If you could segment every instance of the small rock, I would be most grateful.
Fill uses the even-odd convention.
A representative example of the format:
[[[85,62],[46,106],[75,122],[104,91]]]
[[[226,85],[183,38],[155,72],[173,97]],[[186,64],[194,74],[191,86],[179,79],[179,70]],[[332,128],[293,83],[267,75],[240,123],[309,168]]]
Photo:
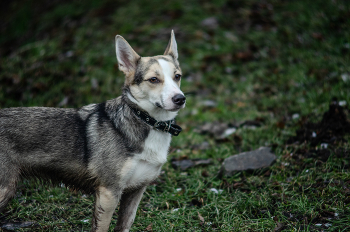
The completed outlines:
[[[340,101],[338,102],[339,106],[344,106],[348,103],[344,100],[342,101]]]
[[[350,75],[348,73],[345,73],[341,74],[341,77],[344,82],[346,82],[350,80]]]
[[[208,134],[212,136],[217,140],[222,140],[226,138],[232,134],[236,132],[237,129],[236,126],[231,125],[227,123],[215,122],[209,122],[198,128],[197,132],[204,134]]]
[[[225,37],[233,42],[237,42],[238,41],[238,37],[231,32],[225,32],[224,35]]]
[[[181,170],[185,170],[193,166],[194,166],[194,162],[191,160],[185,159],[187,160],[172,161],[171,163],[174,169],[175,167],[175,169],[180,168]]]
[[[238,127],[248,128],[251,127],[259,127],[261,126],[261,122],[253,120],[248,120],[238,123]]]
[[[237,129],[233,127],[232,128],[228,128],[224,131],[222,135],[219,136],[219,139],[223,139],[236,132]]]
[[[206,150],[210,148],[210,144],[209,143],[205,141],[205,142],[200,143],[202,144],[196,144],[192,146],[192,149],[197,150]]]
[[[68,58],[73,56],[74,54],[74,52],[72,51],[67,51],[65,54],[66,58],[67,56]]]
[[[225,71],[227,74],[231,74],[233,70],[232,69],[231,67],[225,67]]]
[[[183,171],[191,167],[196,166],[203,165],[207,165],[212,163],[212,159],[197,159],[189,160],[191,159],[187,159],[183,160],[176,160],[171,162],[172,165],[174,169],[181,169]]]
[[[220,173],[226,175],[230,176],[237,171],[252,170],[270,166],[276,159],[276,156],[272,153],[271,152],[269,147],[261,147],[258,149],[253,151],[241,153],[227,158],[224,161],[221,168]]]
[[[99,87],[99,86],[98,82],[96,78],[92,78],[91,81],[91,87],[93,90],[97,90]]]
[[[300,116],[300,115],[296,113],[292,115],[292,119],[295,120],[299,118]]]
[[[219,24],[218,25],[218,20],[214,17],[210,17],[205,19],[201,22],[201,25],[209,29],[214,29],[218,28]]]
[[[67,105],[69,100],[69,97],[65,96],[58,105],[58,107],[61,107]]]
[[[217,105],[217,103],[215,101],[211,100],[205,100],[201,102],[200,103],[201,106],[210,107],[216,107]]]
[[[215,193],[216,194],[220,194],[224,191],[222,189],[216,190],[218,189],[212,188],[211,187],[210,191]]]
[[[36,223],[34,222],[26,221],[28,222],[8,222],[0,226],[0,228],[7,230],[12,230],[14,231],[21,228],[30,227],[34,224]]]
[[[191,111],[191,115],[196,115],[200,112],[197,111],[199,110],[195,108]]]
[[[328,148],[328,144],[326,143],[321,143],[321,145],[320,145],[322,149],[324,149]]]

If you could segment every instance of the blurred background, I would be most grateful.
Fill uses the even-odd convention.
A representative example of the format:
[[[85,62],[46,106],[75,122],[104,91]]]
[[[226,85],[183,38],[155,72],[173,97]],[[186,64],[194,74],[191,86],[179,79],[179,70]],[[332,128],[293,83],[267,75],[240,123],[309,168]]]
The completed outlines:
[[[300,174],[310,175],[314,157],[306,163],[302,159],[291,161],[288,157],[297,151],[302,155],[310,148],[308,143],[303,145],[304,153],[296,146],[287,145],[286,141],[308,120],[320,120],[332,101],[347,109],[350,103],[350,0],[218,0],[214,1],[144,0],[15,0],[11,1],[1,0],[0,5],[0,108],[24,106],[78,107],[92,103],[102,102],[120,95],[124,80],[123,74],[118,69],[115,53],[114,37],[118,34],[123,36],[140,56],[150,56],[163,54],[173,28],[177,40],[180,64],[183,72],[182,89],[187,95],[186,108],[179,113],[178,122],[185,131],[172,142],[171,156],[175,159],[198,158],[212,158],[215,165],[205,168],[186,172],[176,171],[168,164],[164,166],[165,174],[171,177],[167,182],[154,185],[147,198],[158,209],[178,208],[194,199],[204,205],[214,204],[224,211],[214,215],[215,207],[200,211],[204,218],[212,221],[217,228],[229,225],[233,218],[228,218],[225,209],[227,202],[241,202],[224,194],[217,199],[206,196],[206,192],[193,194],[184,190],[179,198],[171,201],[156,196],[162,192],[173,192],[172,188],[226,188],[241,192],[245,202],[232,205],[231,212],[235,211],[240,228],[256,231],[261,227],[249,220],[271,212],[265,222],[257,220],[266,228],[273,230],[275,223],[271,218],[273,207],[285,225],[288,217],[283,213],[298,211],[295,215],[306,215],[308,222],[329,206],[315,206],[321,202],[338,202],[332,198],[343,189],[328,190],[329,195],[312,195],[314,199],[326,197],[324,201],[317,202],[305,200],[305,204],[289,199],[285,191],[282,198],[275,199],[272,190],[282,194],[275,184],[264,186],[262,192],[248,195],[249,189],[260,188],[253,184],[269,181],[275,183]],[[274,146],[278,160],[271,170],[263,175],[233,178],[220,181],[206,178],[214,178],[223,159],[239,152],[255,149],[261,146]],[[295,196],[293,184],[298,188],[314,181],[340,178],[344,182],[348,177],[341,165],[349,165],[349,161],[333,163],[336,174],[325,177],[330,164],[315,169],[312,176],[290,183],[291,196]],[[349,149],[348,137],[329,148],[331,155],[337,149]],[[145,229],[149,222],[140,213],[139,228]],[[170,223],[186,226],[185,219],[180,217],[179,221],[164,224],[166,228],[172,228]],[[262,197],[253,203],[247,203],[250,195]],[[350,213],[349,208],[343,205],[338,211]],[[154,228],[161,228],[162,221],[152,223]],[[344,201],[348,193],[342,193],[338,200]],[[22,205],[13,203],[14,210]],[[196,218],[198,222],[196,211],[191,211]],[[185,179],[188,174],[195,178]],[[197,186],[197,180],[204,182]],[[168,214],[161,220],[167,220]]]
[[[1,58],[0,81],[0,107],[29,106],[33,105],[75,107],[95,102],[101,102],[119,95],[123,82],[123,75],[117,68],[114,44],[114,35],[122,35],[141,56],[162,55],[169,40],[171,29],[175,31],[184,79],[182,84],[185,91],[194,94],[189,100],[189,109],[194,115],[199,110],[211,110],[210,114],[223,119],[259,112],[272,112],[281,116],[294,112],[308,113],[334,97],[344,100],[350,100],[346,90],[349,86],[350,17],[348,1],[259,1],[255,0],[217,1],[122,1],[101,0],[71,1],[17,0],[1,2],[1,23],[0,54]]]

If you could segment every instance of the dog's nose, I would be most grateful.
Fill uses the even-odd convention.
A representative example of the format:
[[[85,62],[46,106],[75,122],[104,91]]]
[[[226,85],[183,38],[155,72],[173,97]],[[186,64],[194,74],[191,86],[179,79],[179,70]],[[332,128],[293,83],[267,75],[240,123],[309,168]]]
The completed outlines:
[[[178,94],[173,97],[172,98],[173,103],[179,106],[183,105],[185,103],[186,99],[186,98],[185,96],[181,94]]]

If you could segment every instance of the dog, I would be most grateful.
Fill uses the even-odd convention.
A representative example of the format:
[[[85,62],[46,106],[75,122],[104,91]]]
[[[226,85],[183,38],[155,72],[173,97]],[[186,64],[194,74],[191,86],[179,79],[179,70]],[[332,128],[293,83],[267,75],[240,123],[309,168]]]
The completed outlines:
[[[4,209],[10,199],[15,195],[16,185],[22,177],[32,177],[50,180],[54,183],[63,183],[68,186],[86,193],[95,193],[95,204],[91,231],[101,232],[108,231],[113,214],[119,202],[118,221],[114,231],[129,231],[134,220],[139,203],[148,184],[158,178],[162,165],[166,162],[169,147],[172,136],[176,136],[181,132],[181,128],[174,122],[179,110],[185,107],[186,97],[180,89],[180,85],[182,72],[178,60],[178,50],[173,30],[164,55],[149,57],[140,57],[122,36],[115,36],[116,54],[119,68],[125,75],[125,81],[121,96],[103,103],[86,105],[78,109],[64,108],[30,107],[9,108],[0,110],[0,211]]]

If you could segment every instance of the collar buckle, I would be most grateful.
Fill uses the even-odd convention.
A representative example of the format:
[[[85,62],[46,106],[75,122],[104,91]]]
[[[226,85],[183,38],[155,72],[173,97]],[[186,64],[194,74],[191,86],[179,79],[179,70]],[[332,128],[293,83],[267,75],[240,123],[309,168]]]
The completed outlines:
[[[157,120],[153,126],[153,129],[158,130],[159,130],[160,125],[161,127],[161,122],[158,121]]]
[[[165,126],[165,129],[164,127],[163,131],[169,133],[169,132],[171,126],[171,122],[168,123],[164,122]]]

